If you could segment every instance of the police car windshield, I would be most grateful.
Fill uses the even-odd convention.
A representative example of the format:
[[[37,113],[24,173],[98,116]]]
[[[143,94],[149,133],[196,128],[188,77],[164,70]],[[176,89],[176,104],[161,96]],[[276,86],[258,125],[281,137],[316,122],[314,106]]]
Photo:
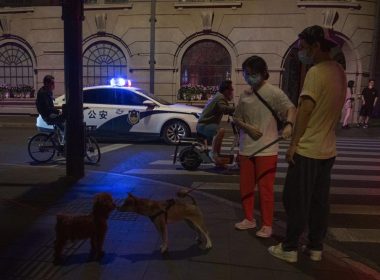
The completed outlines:
[[[138,89],[138,91],[149,97],[154,100],[164,105],[171,105],[173,104],[161,98],[156,96],[141,89]]]

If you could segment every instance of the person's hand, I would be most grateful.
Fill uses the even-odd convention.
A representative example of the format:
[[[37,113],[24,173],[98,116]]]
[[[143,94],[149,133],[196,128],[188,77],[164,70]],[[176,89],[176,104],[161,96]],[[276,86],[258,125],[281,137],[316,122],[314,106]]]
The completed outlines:
[[[287,124],[284,128],[282,132],[282,133],[281,137],[286,140],[290,139],[292,135],[292,132],[293,128],[291,124]]]
[[[296,149],[296,145],[290,145],[286,153],[286,154],[285,158],[288,163],[291,164],[295,164],[294,159],[293,159]]]
[[[247,123],[245,128],[243,128],[248,135],[254,140],[257,140],[262,137],[263,133],[254,125],[249,125]]]

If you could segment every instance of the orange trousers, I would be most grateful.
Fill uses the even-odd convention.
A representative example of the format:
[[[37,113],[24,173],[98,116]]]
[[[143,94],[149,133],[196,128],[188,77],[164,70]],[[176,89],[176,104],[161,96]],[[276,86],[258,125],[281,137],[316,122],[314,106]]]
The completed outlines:
[[[274,200],[273,185],[274,185],[277,162],[277,155],[271,156],[260,156],[252,158],[240,155],[239,157],[240,165],[240,192],[245,218],[251,221],[254,219],[253,213],[254,209],[254,192],[256,184],[258,185],[260,200],[260,207],[262,218],[262,225],[267,226],[272,226],[273,218]]]

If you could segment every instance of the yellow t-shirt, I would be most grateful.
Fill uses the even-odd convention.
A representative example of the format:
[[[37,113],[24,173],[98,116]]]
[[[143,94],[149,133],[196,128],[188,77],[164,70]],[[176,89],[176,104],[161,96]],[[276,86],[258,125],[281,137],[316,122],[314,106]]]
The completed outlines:
[[[298,143],[296,152],[303,156],[316,159],[327,159],[336,156],[336,140],[335,129],[340,117],[341,111],[344,104],[346,92],[346,77],[343,69],[340,64],[334,61],[325,61],[313,66],[307,73],[302,91],[300,96],[307,96],[311,98],[315,101],[315,107],[311,114],[311,116],[305,132]]]

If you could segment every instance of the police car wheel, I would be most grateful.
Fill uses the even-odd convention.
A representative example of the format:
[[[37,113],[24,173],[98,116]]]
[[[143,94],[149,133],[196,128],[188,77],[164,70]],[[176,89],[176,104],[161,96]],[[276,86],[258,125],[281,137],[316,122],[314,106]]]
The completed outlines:
[[[189,128],[188,128],[187,124],[181,121],[171,121],[165,125],[163,129],[162,136],[164,140],[167,144],[172,145],[176,144],[179,140],[179,138],[188,137],[190,134]]]

